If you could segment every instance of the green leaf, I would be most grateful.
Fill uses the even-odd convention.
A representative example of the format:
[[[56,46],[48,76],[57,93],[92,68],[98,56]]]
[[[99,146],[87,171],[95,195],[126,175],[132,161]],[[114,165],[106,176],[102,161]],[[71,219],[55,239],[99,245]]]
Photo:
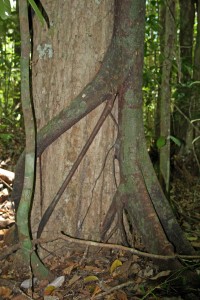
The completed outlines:
[[[88,276],[84,278],[84,281],[85,283],[97,281],[99,280],[97,276],[90,275],[92,276]]]
[[[116,259],[112,264],[110,268],[110,273],[112,274],[115,270],[117,267],[122,266],[122,262],[118,259]]]
[[[170,135],[169,138],[170,139],[177,145],[180,147],[182,143],[180,139],[179,141],[179,139],[175,137]]]
[[[8,18],[9,16],[10,18],[11,12],[11,7],[10,0],[0,0],[0,17],[4,20]]]
[[[13,134],[6,133],[8,134],[1,133],[0,135],[0,139],[6,142],[13,138]]]
[[[158,149],[159,149],[166,145],[166,138],[162,136],[158,138],[156,142],[156,145]]]
[[[28,1],[33,9],[35,13],[42,25],[44,25],[45,21],[45,20],[40,10],[34,0],[28,0]]]

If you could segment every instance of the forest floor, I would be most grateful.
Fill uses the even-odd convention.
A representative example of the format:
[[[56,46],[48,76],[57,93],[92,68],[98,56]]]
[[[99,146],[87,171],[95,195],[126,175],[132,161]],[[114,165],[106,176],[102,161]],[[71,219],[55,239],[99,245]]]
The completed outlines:
[[[117,300],[138,299],[165,299],[179,300],[183,299],[194,300],[200,299],[200,288],[193,288],[188,287],[184,289],[177,286],[177,278],[181,277],[181,272],[177,271],[173,273],[168,270],[159,272],[153,263],[148,259],[117,249],[106,251],[99,248],[94,252],[90,252],[87,246],[85,251],[74,251],[73,253],[66,250],[66,254],[61,257],[52,254],[46,257],[44,262],[55,275],[56,280],[49,285],[46,280],[38,281],[33,278],[30,270],[22,275],[20,271],[16,266],[14,262],[15,255],[11,255],[0,260],[0,299],[12,299],[16,300],[35,299],[55,300],[64,299],[72,300],[97,299]],[[200,178],[191,174],[178,166],[171,185],[170,198],[171,205],[178,220],[186,236],[198,253],[200,252]],[[15,214],[12,203],[9,200],[9,196],[12,186],[12,182],[6,182],[4,177],[0,183],[0,256],[7,251],[6,238],[14,223]],[[200,260],[192,261],[182,261],[184,268],[193,270],[200,273]]]

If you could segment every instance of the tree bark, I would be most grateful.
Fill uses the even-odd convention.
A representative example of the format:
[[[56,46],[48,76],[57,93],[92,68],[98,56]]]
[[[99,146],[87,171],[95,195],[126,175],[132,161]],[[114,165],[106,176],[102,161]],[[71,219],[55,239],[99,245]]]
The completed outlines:
[[[119,92],[119,134],[120,154],[119,158],[120,166],[120,184],[104,221],[102,228],[102,239],[107,240],[109,236],[109,229],[117,213],[118,215],[118,223],[120,219],[120,210],[125,210],[131,225],[137,229],[147,250],[152,253],[158,253],[169,254],[173,252],[173,247],[181,253],[190,253],[194,251],[185,238],[173,214],[169,204],[162,191],[156,177],[155,172],[148,156],[144,134],[144,129],[142,109],[142,80],[143,58],[144,28],[144,21],[145,3],[139,0],[134,2],[134,14],[133,23],[136,31],[133,43],[134,47],[134,56],[132,67],[126,79]]]
[[[148,155],[145,141],[142,108],[142,79],[143,57],[144,25],[144,13],[145,7],[143,1],[135,1],[134,12],[134,25],[136,29],[135,37],[133,42],[134,46],[134,55],[133,64],[130,72],[120,90],[119,95],[119,126],[120,162],[120,184],[104,221],[102,228],[102,239],[107,240],[109,236],[109,229],[117,214],[117,224],[119,229],[120,214],[120,210],[125,210],[131,225],[137,229],[142,239],[146,249],[150,252],[168,254],[173,252],[173,247],[181,253],[189,253],[193,252],[191,245],[186,240],[182,231],[173,214],[169,204],[160,187]]]
[[[165,138],[165,145],[160,148],[160,181],[162,185],[163,189],[168,196],[169,191],[170,177],[170,141],[171,113],[171,89],[170,85],[172,62],[174,57],[175,33],[175,1],[169,1],[165,11],[165,21],[164,44],[164,57],[162,65],[161,85],[160,112],[160,136]]]
[[[199,174],[200,172],[200,121],[200,71],[200,0],[196,0],[197,16],[197,23],[196,42],[194,54],[193,80],[194,80],[193,92],[192,101],[194,109],[193,119],[193,123],[196,127],[199,130],[194,130],[194,138],[193,143],[197,161],[198,168]]]
[[[180,31],[179,40],[180,46],[181,76],[179,79],[179,83],[178,92],[179,96],[176,102],[176,104],[183,114],[191,120],[194,112],[191,105],[191,99],[192,95],[190,85],[192,79],[193,61],[193,48],[194,26],[195,8],[195,4],[196,0],[189,0],[191,1],[184,0],[180,0]],[[187,119],[182,116],[179,112],[175,110],[174,117],[174,135],[178,137],[182,141],[182,145],[181,149],[180,154],[187,154],[192,150],[193,130],[189,123]]]
[[[112,96],[113,92],[110,83],[110,76],[115,77],[115,73],[109,72],[111,60],[115,65],[115,50],[112,44],[112,55],[106,54],[107,64],[102,63],[107,48],[111,40],[113,25],[113,1],[106,1],[98,3],[91,1],[41,1],[48,15],[51,25],[50,29],[42,29],[34,17],[33,24],[34,35],[33,46],[33,96],[35,107],[38,133],[38,156],[40,156],[42,174],[39,174],[39,159],[37,170],[36,192],[32,212],[32,228],[35,233],[42,216],[56,194],[88,138],[104,106],[104,104],[91,113],[93,109]],[[116,133],[116,127],[111,118],[107,118],[67,188],[63,194],[43,232],[43,236],[55,236],[62,230],[71,235],[98,240],[102,217],[115,190],[113,174],[112,159],[105,159],[107,153],[115,141]],[[88,116],[83,119],[66,133],[62,134],[66,129],[70,127],[90,112]],[[49,249],[60,249],[61,245],[49,245]],[[52,143],[59,135],[61,137]],[[110,151],[109,158],[113,157]],[[103,171],[99,178],[102,167]],[[93,80],[92,84],[88,83]]]

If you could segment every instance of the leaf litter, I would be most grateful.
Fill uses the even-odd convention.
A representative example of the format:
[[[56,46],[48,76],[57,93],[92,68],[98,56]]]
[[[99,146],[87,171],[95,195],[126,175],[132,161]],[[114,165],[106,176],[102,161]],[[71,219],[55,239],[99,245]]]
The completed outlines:
[[[170,287],[171,274],[170,270],[159,272],[155,266],[149,259],[139,257],[126,252],[113,250],[103,250],[100,252],[88,252],[86,256],[83,251],[67,252],[66,255],[61,257],[53,255],[45,259],[44,263],[54,272],[56,278],[54,282],[50,283],[45,280],[40,281],[35,278],[30,278],[30,274],[25,274],[22,278],[14,268],[12,256],[1,261],[0,270],[0,299],[12,299],[16,300],[31,299],[57,300],[64,299],[72,300],[103,299],[109,300],[116,299],[120,300],[133,299],[170,299],[174,300],[189,299],[199,299],[200,294],[200,290],[189,293],[180,295],[180,291]],[[171,204],[178,220],[188,239],[196,250],[200,250],[200,180],[195,178],[191,189],[191,181],[188,185],[181,179],[177,178],[172,182],[171,195]],[[8,212],[5,218],[10,218],[11,222],[6,225],[1,231],[3,237],[13,221],[13,210],[6,206],[9,200],[5,197],[0,206],[0,211]],[[5,247],[3,238],[0,243],[1,251]]]

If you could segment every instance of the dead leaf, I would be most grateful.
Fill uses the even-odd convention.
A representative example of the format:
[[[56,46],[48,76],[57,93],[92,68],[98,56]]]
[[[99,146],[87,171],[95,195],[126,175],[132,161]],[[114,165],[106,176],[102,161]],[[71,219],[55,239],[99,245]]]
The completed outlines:
[[[112,274],[113,277],[122,276],[122,275],[124,276],[128,276],[129,271],[132,263],[132,261],[128,260],[126,261],[121,265],[114,270]]]
[[[73,269],[74,270],[77,266],[79,264],[75,263],[67,267],[63,270],[63,273],[66,275],[70,275]]]
[[[128,300],[126,293],[120,290],[116,291],[115,295],[116,293],[116,299],[119,300]]]
[[[6,182],[8,183],[12,183],[15,177],[15,173],[8,170],[7,170],[0,168],[0,178]]]
[[[91,300],[93,300],[96,294],[97,295],[101,290],[99,286],[96,286],[92,295]]]
[[[165,270],[167,271],[163,271],[159,273],[153,277],[152,277],[148,279],[155,280],[156,280],[162,277],[166,277],[166,276],[170,275],[171,271],[169,270]]]
[[[44,296],[44,300],[59,300],[59,297],[54,295],[52,296]]]
[[[88,271],[92,271],[98,273],[98,272],[102,272],[102,269],[95,266],[85,266],[84,269]]]
[[[143,271],[143,275],[141,276],[148,277],[149,277],[153,275],[154,271],[151,267],[147,266]]]
[[[105,298],[105,300],[116,300],[115,293],[114,293],[107,295]]]
[[[133,255],[132,258],[132,262],[137,262],[139,260],[139,256],[135,255]]]
[[[112,264],[110,268],[110,273],[112,274],[115,270],[116,268],[122,265],[122,262],[120,260],[116,259]]]
[[[18,295],[14,297],[12,297],[12,300],[27,300],[27,297],[24,295]]]
[[[60,277],[56,277],[48,286],[54,286],[56,288],[61,287],[65,280],[65,276],[58,276]]]
[[[110,286],[102,280],[98,282],[98,284],[101,289],[102,290],[106,292],[108,292],[110,290]]]
[[[55,286],[48,285],[44,290],[44,295],[51,295],[54,290],[55,290]]]
[[[141,269],[140,265],[138,263],[134,263],[133,265],[132,263],[131,269],[131,273],[134,274],[138,274],[138,273]]]
[[[11,293],[12,295],[12,290],[10,288],[3,286],[1,287],[0,288],[0,297],[2,297],[2,299],[10,299]]]
[[[68,286],[70,286],[74,284],[75,282],[79,280],[81,276],[75,274],[69,281]]]
[[[35,284],[37,280],[36,278],[31,279],[31,278],[24,280],[21,284],[20,286],[25,289],[30,289],[28,288],[32,287],[32,284]]]
[[[90,282],[97,281],[99,280],[97,276],[88,276],[84,278],[84,282],[86,283]]]

